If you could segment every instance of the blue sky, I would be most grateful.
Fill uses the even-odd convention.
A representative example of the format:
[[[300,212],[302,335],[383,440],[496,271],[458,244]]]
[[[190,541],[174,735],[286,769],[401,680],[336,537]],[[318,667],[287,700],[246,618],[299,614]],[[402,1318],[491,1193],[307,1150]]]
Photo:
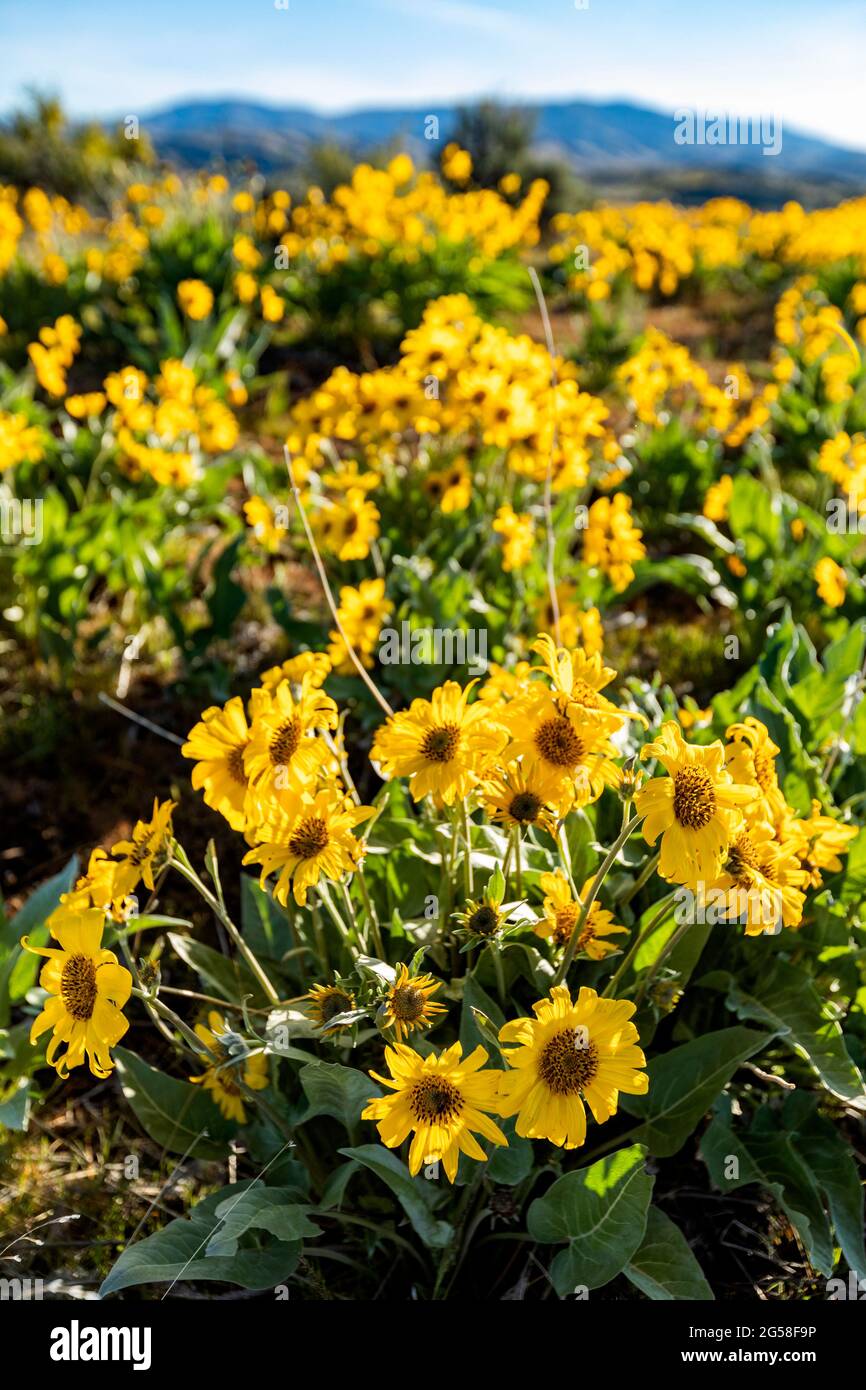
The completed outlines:
[[[866,4],[861,0],[590,0],[583,10],[572,0],[287,0],[288,9],[277,8],[274,0],[137,0],[0,0],[0,111],[9,111],[29,84],[57,91],[76,115],[142,114],[185,97],[235,95],[278,104],[300,104],[331,112],[362,105],[434,104],[484,94],[506,98],[627,97],[665,110],[685,106],[747,115],[764,113],[849,146],[866,148]]]

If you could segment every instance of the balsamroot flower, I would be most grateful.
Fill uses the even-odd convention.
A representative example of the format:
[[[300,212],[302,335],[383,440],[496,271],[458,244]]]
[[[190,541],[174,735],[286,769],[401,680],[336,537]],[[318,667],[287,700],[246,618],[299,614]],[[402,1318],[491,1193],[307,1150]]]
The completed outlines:
[[[300,693],[295,696],[287,679],[270,690],[262,688],[254,692],[251,709],[250,737],[244,751],[244,769],[256,798],[265,805],[280,792],[299,792],[314,782],[332,757],[324,740],[315,737],[316,730],[336,728],[337,710],[334,701],[314,685],[311,671],[302,679]]]
[[[409,790],[417,802],[429,793],[437,793],[447,806],[465,798],[491,767],[506,740],[505,733],[492,718],[489,705],[479,701],[469,707],[467,701],[474,682],[464,690],[453,680],[434,690],[430,700],[415,699],[409,708],[394,715],[376,732],[370,758],[380,764],[384,777],[409,777]]]
[[[399,1042],[415,1030],[428,1028],[439,1015],[447,1012],[445,1006],[432,1000],[431,996],[441,988],[441,983],[428,974],[411,976],[405,964],[398,965],[395,980],[389,991],[382,1009],[382,1021],[385,1026],[393,1029]]]
[[[224,1116],[241,1124],[248,1122],[238,1078],[242,1080],[245,1087],[254,1091],[265,1089],[268,1084],[268,1058],[262,1052],[242,1057],[233,1057],[225,1041],[229,1029],[224,1019],[215,1009],[208,1014],[208,1027],[202,1024],[195,1025],[195,1033],[213,1055],[213,1064],[206,1066],[202,1074],[190,1078],[191,1082],[202,1085],[210,1094]]]
[[[756,799],[756,788],[735,783],[724,765],[725,751],[720,740],[704,747],[686,744],[677,723],[669,721],[663,725],[659,738],[643,747],[643,758],[657,757],[669,776],[652,778],[635,793],[634,802],[637,813],[644,818],[643,835],[651,846],[662,835],[659,870],[662,878],[694,888],[711,883],[720,871],[726,849],[742,820],[741,808]]]
[[[516,1133],[522,1137],[545,1139],[561,1147],[576,1148],[584,1143],[586,1135],[585,1102],[599,1124],[616,1114],[620,1090],[629,1094],[644,1094],[648,1088],[644,1054],[638,1046],[638,1029],[629,1021],[636,1008],[630,1001],[602,999],[593,989],[582,987],[574,1004],[566,986],[554,986],[549,997],[533,1005],[536,1018],[522,1017],[505,1024],[499,1034],[501,1043],[518,1045],[503,1052],[510,1070],[503,1076],[500,1089],[500,1114],[504,1117],[516,1116]]]
[[[177,299],[182,310],[189,318],[195,321],[202,320],[210,313],[213,306],[214,298],[212,291],[205,283],[197,279],[188,279],[180,282],[177,287]]]
[[[40,984],[49,996],[31,1028],[30,1043],[50,1029],[53,1035],[47,1050],[46,1059],[64,1080],[71,1069],[88,1061],[91,1072],[100,1079],[109,1076],[114,1066],[109,1050],[125,1035],[129,1025],[121,1010],[130,996],[132,981],[130,972],[118,964],[115,953],[101,947],[104,918],[102,910],[59,907],[51,916],[49,923],[52,934],[59,943],[59,948],[32,946],[25,936],[20,943],[26,950],[48,958],[40,973]]]
[[[582,906],[593,880],[588,878],[578,899],[573,896],[568,880],[561,870],[540,875],[540,886],[545,895],[544,904],[545,917],[534,929],[540,938],[549,938],[557,948],[563,949],[568,946],[580,915]],[[626,928],[614,923],[612,915],[596,898],[592,903],[576,944],[576,950],[594,960],[601,960],[617,950],[616,944],[603,938],[618,934],[626,934]]]
[[[141,880],[152,893],[155,886],[154,873],[165,859],[171,834],[172,815],[175,803],[170,800],[160,804],[155,797],[150,821],[138,821],[134,827],[131,840],[117,842],[112,847],[111,853],[115,858],[114,891],[116,898],[123,899],[133,892]]]
[[[489,1115],[498,1109],[497,1093],[502,1072],[483,1069],[489,1055],[480,1045],[464,1060],[459,1041],[437,1056],[433,1052],[424,1058],[403,1043],[385,1049],[385,1059],[391,1076],[370,1075],[394,1094],[370,1100],[361,1118],[376,1120],[380,1138],[387,1148],[396,1148],[412,1133],[409,1157],[409,1170],[414,1177],[424,1164],[442,1161],[449,1182],[455,1181],[460,1151],[481,1162],[488,1157],[475,1138],[476,1133],[497,1145],[507,1145],[507,1137]]]
[[[290,890],[301,907],[306,904],[308,890],[322,878],[336,881],[346,872],[352,872],[362,857],[363,848],[350,831],[374,812],[370,806],[356,806],[348,802],[344,791],[336,785],[326,785],[314,795],[306,794],[290,800],[284,805],[273,805],[267,818],[252,834],[259,843],[244,856],[243,864],[256,863],[262,865],[260,880],[263,887],[268,877],[277,873],[273,896],[285,907]]]
[[[193,727],[182,749],[183,756],[196,760],[190,781],[196,790],[204,790],[205,803],[225,817],[232,829],[244,830],[248,818],[246,809],[249,781],[245,768],[244,755],[250,739],[250,731],[242,700],[234,696],[223,707],[213,706],[203,712],[200,722]]]

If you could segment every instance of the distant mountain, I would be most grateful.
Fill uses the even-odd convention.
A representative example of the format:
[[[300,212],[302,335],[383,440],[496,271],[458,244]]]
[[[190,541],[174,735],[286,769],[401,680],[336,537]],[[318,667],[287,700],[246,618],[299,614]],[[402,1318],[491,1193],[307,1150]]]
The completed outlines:
[[[676,143],[674,115],[624,102],[601,103],[578,101],[521,105],[535,117],[534,144],[540,153],[566,160],[579,174],[617,177],[654,169],[745,171],[768,181],[796,178],[866,185],[866,153],[847,149],[785,127],[778,155],[766,156],[759,143]],[[294,166],[314,142],[336,142],[359,154],[378,146],[397,143],[420,155],[431,149],[424,135],[429,108],[363,109],[338,115],[323,115],[303,107],[275,107],[237,99],[192,101],[160,110],[143,119],[143,127],[162,156],[194,166],[220,159],[253,161],[264,171]],[[457,107],[435,107],[441,140],[447,140],[454,127]],[[766,144],[772,141],[772,128],[768,128]]]

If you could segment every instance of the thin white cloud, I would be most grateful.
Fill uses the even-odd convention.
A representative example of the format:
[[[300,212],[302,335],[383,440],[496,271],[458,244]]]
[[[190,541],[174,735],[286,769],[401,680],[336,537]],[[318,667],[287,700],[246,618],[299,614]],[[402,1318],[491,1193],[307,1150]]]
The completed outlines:
[[[450,27],[510,40],[531,37],[537,39],[540,27],[529,19],[494,7],[490,8],[460,0],[404,0],[378,0],[382,8],[425,20],[432,27],[442,24]]]
[[[223,23],[188,34],[189,15],[180,0],[174,44],[155,25],[131,40],[124,28],[89,25],[58,31],[49,44],[22,15],[10,27],[0,85],[0,110],[20,102],[26,84],[57,89],[75,115],[146,112],[181,100],[231,96],[278,105],[302,105],[329,113],[364,107],[423,106],[434,112],[449,104],[491,94],[505,100],[624,100],[669,111],[682,105],[747,115],[776,114],[788,129],[797,128],[855,148],[866,146],[862,73],[866,56],[866,6],[833,2],[831,16],[785,4],[785,16],[741,0],[728,0],[728,18],[706,42],[706,21],[680,0],[655,0],[640,20],[626,0],[592,0],[589,10],[576,10],[572,0],[527,0],[516,10],[470,0],[367,0],[366,20],[358,36],[327,31],[325,4],[301,39],[291,17],[303,14],[301,5],[284,15],[263,8],[247,30],[227,29]]]

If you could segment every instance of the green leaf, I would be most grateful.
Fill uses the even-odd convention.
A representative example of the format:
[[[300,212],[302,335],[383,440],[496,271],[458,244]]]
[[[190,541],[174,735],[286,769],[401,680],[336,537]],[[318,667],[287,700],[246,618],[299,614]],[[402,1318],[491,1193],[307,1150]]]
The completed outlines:
[[[827,1277],[832,1273],[834,1261],[829,1227],[817,1187],[808,1168],[796,1152],[789,1135],[777,1128],[768,1114],[746,1132],[735,1132],[724,1107],[720,1108],[701,1140],[700,1150],[715,1185],[726,1192],[750,1183],[757,1183],[774,1196],[803,1241],[811,1264]]]
[[[630,1281],[653,1301],[689,1300],[696,1301],[711,1301],[714,1297],[698,1263],[681,1231],[661,1210],[654,1206],[649,1209],[645,1234],[641,1244],[624,1270]]]
[[[79,859],[74,855],[59,873],[44,882],[31,894],[13,918],[3,922],[0,933],[0,1027],[9,1023],[10,1004],[23,998],[35,982],[45,959],[23,949],[19,942],[22,936],[30,937],[34,945],[45,945],[50,936],[45,921],[58,906],[61,895],[71,889],[79,872]]]
[[[864,1190],[851,1147],[831,1122],[815,1114],[804,1122],[791,1102],[801,1096],[796,1093],[786,1102],[782,1117],[792,1134],[792,1141],[827,1200],[836,1237],[850,1268],[862,1279],[866,1279],[866,1248],[864,1244]],[[814,1105],[814,1097],[808,1099]]]
[[[29,1088],[30,1084],[28,1077],[23,1077],[18,1082],[0,1103],[0,1129],[4,1128],[24,1133],[28,1128],[30,1108]]]
[[[371,1098],[381,1095],[381,1089],[362,1071],[336,1063],[327,1063],[316,1060],[302,1067],[298,1075],[309,1106],[297,1123],[304,1123],[319,1115],[328,1115],[337,1120],[351,1133],[358,1124],[363,1110]]]
[[[528,1233],[541,1243],[569,1242],[566,1248],[554,1258],[549,1272],[557,1293],[564,1298],[580,1286],[594,1289],[607,1283],[628,1265],[643,1240],[654,1179],[645,1170],[643,1146],[634,1144],[585,1168],[564,1175],[530,1205],[527,1221]]]
[[[497,864],[487,884],[486,891],[488,898],[497,904],[501,904],[504,896],[506,884],[500,865]]]
[[[286,913],[250,874],[242,874],[240,879],[241,889],[241,929],[245,940],[255,955],[269,960],[278,961],[297,944],[287,920]]]
[[[859,904],[866,896],[866,828],[861,828],[859,835],[851,841],[845,864],[844,874],[839,894],[840,900],[847,904]]]
[[[732,535],[744,544],[746,562],[753,563],[768,554],[775,554],[779,550],[781,526],[781,510],[777,502],[762,483],[745,473],[739,473],[735,479],[728,509],[728,522]]]
[[[866,1090],[862,1076],[848,1054],[843,1033],[832,1004],[821,998],[811,978],[803,971],[778,958],[769,969],[759,974],[754,995],[747,993],[732,975],[720,971],[713,979],[725,979],[727,986],[727,1006],[742,1019],[769,1024],[787,1046],[810,1063],[828,1091],[866,1110]]]
[[[515,1130],[515,1120],[509,1119],[501,1122],[500,1126],[508,1139],[508,1147],[494,1146],[485,1170],[485,1176],[492,1182],[505,1186],[515,1186],[529,1176],[532,1171],[534,1162],[533,1146],[530,1140],[517,1136]]]
[[[237,1197],[244,1189],[244,1185],[235,1185],[211,1194],[192,1209],[189,1217],[173,1220],[167,1226],[124,1250],[101,1286],[100,1294],[103,1298],[122,1289],[149,1283],[171,1283],[176,1280],[214,1280],[232,1283],[251,1290],[271,1288],[285,1281],[295,1269],[302,1249],[300,1241],[287,1242],[275,1241],[264,1247],[240,1249],[230,1256],[206,1254],[206,1248],[220,1225],[216,1210],[232,1196]]]
[[[459,1038],[463,1048],[463,1055],[466,1056],[479,1045],[483,1046],[490,1057],[491,1064],[495,1066],[500,1064],[500,1059],[489,1040],[484,1037],[472,1012],[473,1008],[479,1009],[493,1024],[497,1031],[503,1026],[505,1019],[501,1009],[484,991],[473,975],[468,975],[465,980],[463,994]]]
[[[211,589],[206,595],[206,602],[211,616],[213,637],[228,638],[234,623],[246,603],[246,592],[232,577],[240,546],[244,538],[241,533],[223,549],[213,567],[213,577]]]
[[[168,939],[175,952],[200,978],[203,983],[229,1001],[240,1002],[243,995],[253,995],[253,1004],[265,1001],[265,997],[260,985],[244,962],[231,959],[192,937],[169,932]]]
[[[391,1152],[377,1143],[339,1150],[342,1155],[363,1165],[381,1179],[396,1196],[418,1236],[428,1247],[440,1249],[447,1245],[453,1236],[453,1228],[449,1223],[437,1220],[432,1213],[431,1206],[436,1197],[436,1184],[420,1175],[412,1178],[406,1166]]]
[[[270,1188],[258,1183],[239,1196],[228,1198],[216,1208],[216,1215],[220,1224],[206,1247],[207,1255],[234,1255],[237,1251],[240,1239],[250,1229],[264,1230],[285,1242],[303,1241],[304,1237],[314,1238],[321,1233],[321,1228],[309,1219],[310,1206],[297,1202],[297,1192],[291,1188]]]
[[[654,1059],[648,1066],[649,1092],[644,1096],[621,1095],[621,1107],[645,1121],[634,1138],[646,1145],[652,1154],[664,1157],[677,1153],[739,1065],[766,1046],[773,1035],[740,1027],[735,1027],[706,1034]]]
[[[794,1143],[797,1151],[802,1155],[818,1186],[826,1196],[834,1229],[846,1260],[859,1279],[866,1280],[866,1249],[864,1245],[864,1200],[863,1189],[851,1151],[833,1131],[827,1139],[809,1135],[795,1136]]]
[[[228,1139],[237,1132],[236,1124],[223,1118],[215,1104],[201,1087],[170,1077],[150,1066],[139,1057],[123,1048],[114,1048],[114,1055],[123,1093],[144,1130],[161,1147],[172,1153],[189,1153],[194,1157],[221,1159],[225,1156]]]
[[[318,1211],[323,1212],[335,1208],[340,1209],[350,1180],[355,1173],[361,1171],[361,1165],[354,1161],[350,1161],[341,1165],[330,1173],[323,1188],[319,1202]]]

